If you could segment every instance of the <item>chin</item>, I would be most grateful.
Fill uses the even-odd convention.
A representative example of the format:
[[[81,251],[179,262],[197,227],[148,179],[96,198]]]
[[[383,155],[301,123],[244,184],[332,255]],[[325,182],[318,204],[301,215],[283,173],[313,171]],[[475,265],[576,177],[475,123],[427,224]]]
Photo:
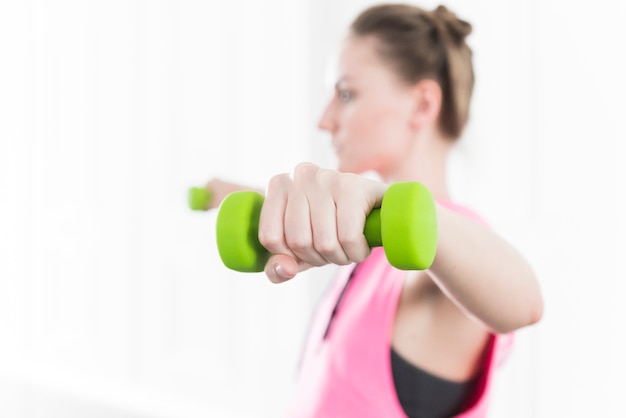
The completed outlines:
[[[337,170],[344,173],[347,173],[360,174],[360,171],[355,168],[354,166],[340,162],[339,162]]]

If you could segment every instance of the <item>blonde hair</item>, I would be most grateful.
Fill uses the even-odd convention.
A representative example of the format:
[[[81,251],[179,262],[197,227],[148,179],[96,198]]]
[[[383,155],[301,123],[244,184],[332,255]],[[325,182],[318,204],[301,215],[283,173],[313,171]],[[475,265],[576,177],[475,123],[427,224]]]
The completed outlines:
[[[424,79],[432,79],[438,82],[442,90],[442,107],[439,117],[439,127],[443,134],[453,139],[460,137],[469,117],[469,107],[474,84],[474,74],[472,60],[472,52],[464,39],[473,31],[469,23],[459,18],[444,6],[439,6],[431,12],[418,7],[404,4],[385,4],[371,7],[362,12],[349,27],[354,36],[376,36],[380,46],[378,52],[382,58],[388,61],[403,80],[412,84]]]

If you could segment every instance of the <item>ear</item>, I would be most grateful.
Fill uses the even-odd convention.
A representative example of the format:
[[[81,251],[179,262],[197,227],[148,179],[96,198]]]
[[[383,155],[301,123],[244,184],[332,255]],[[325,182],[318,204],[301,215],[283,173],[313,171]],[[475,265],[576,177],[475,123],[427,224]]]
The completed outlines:
[[[437,81],[430,79],[424,79],[415,84],[412,88],[413,101],[414,105],[411,120],[411,126],[415,129],[421,129],[427,126],[436,124],[438,120],[441,109],[442,101],[442,89]]]

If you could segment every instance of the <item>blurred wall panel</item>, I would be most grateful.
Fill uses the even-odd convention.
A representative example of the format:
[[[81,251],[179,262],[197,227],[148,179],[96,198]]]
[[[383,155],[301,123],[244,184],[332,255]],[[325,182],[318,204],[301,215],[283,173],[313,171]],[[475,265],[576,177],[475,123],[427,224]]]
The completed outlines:
[[[115,409],[128,416],[211,416],[208,411],[222,411],[218,416],[277,416],[293,378],[312,302],[307,279],[282,286],[272,286],[261,274],[241,275],[225,270],[215,252],[214,213],[191,213],[186,207],[187,188],[217,176],[262,188],[271,175],[289,170],[308,155],[310,134],[308,29],[307,2],[286,0],[229,2],[177,1],[64,1],[0,2],[1,59],[0,98],[0,232],[0,374],[16,394],[0,403],[0,415],[10,417],[99,416]]]

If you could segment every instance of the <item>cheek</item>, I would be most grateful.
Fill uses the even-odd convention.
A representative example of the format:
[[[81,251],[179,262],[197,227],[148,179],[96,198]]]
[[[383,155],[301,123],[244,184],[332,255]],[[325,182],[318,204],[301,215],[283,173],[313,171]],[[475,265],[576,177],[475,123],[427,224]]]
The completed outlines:
[[[402,120],[396,109],[377,106],[373,109],[359,109],[359,111],[346,112],[344,122],[344,152],[340,157],[340,170],[359,172],[367,170],[380,170],[389,164],[393,164],[399,153],[403,152],[400,142],[406,134],[403,130]]]
[[[357,136],[362,142],[373,150],[382,154],[387,154],[392,151],[400,138],[404,136],[405,132],[405,126],[403,116],[400,109],[393,106],[383,107],[379,106],[372,111],[363,114],[357,125],[359,135]]]
[[[388,131],[390,127],[393,127],[394,123],[392,123],[393,112],[388,109],[381,109],[380,106],[363,104],[346,111],[345,118],[346,135],[350,141],[356,141],[372,145],[384,137],[385,131]]]

